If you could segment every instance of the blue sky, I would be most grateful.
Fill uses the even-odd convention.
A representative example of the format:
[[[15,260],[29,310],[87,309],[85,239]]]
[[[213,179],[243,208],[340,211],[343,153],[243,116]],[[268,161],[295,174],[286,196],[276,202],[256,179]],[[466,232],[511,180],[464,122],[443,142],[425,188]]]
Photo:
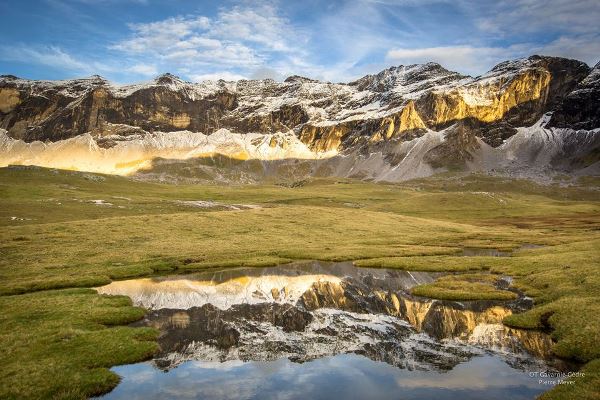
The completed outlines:
[[[544,54],[576,58],[593,65],[600,60],[600,1],[596,0],[354,0],[220,1],[158,0],[0,0],[0,74],[10,74],[32,79],[63,79],[98,74],[118,83],[145,81],[167,71],[193,81],[208,79],[273,78],[279,80],[293,74],[333,81],[347,81],[396,65],[436,61],[448,68],[466,74],[479,75],[501,61],[536,54]]]

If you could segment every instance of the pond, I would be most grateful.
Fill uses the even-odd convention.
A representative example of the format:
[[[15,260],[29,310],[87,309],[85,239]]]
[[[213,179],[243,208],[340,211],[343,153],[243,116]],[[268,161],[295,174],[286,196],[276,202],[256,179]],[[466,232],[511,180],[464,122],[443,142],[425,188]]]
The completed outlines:
[[[355,268],[351,263],[302,262],[267,268],[242,268],[175,276],[118,281],[97,289],[100,293],[128,295],[138,305],[150,309],[145,318],[133,325],[156,327],[160,332],[160,350],[151,361],[112,368],[123,379],[117,388],[102,398],[109,399],[207,399],[302,398],[327,399],[333,397],[383,399],[389,398],[488,399],[530,399],[552,387],[548,382],[540,382],[538,373],[569,370],[569,366],[551,356],[551,338],[544,333],[507,328],[501,324],[503,317],[532,306],[526,297],[510,302],[449,302],[413,297],[408,291],[416,285],[433,281],[439,274],[382,269]]]

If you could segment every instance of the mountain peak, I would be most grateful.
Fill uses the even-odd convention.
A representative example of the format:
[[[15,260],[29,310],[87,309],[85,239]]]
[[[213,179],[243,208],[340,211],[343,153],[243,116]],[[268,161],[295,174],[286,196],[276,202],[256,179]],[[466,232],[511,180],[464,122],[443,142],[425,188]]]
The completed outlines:
[[[0,75],[0,79],[5,80],[16,80],[20,79],[20,78],[14,75],[8,74],[6,75]]]
[[[177,76],[167,72],[159,76],[154,81],[158,84],[163,84],[165,85],[184,82],[181,78]]]
[[[552,56],[536,55],[531,55],[533,56],[504,61],[494,66],[487,74],[503,71],[514,71],[521,70],[525,68],[542,67],[551,69],[556,68],[564,69],[565,68],[578,68],[584,70],[590,70],[589,66],[583,62],[573,59]]]
[[[306,77],[305,77],[298,75],[294,75],[287,77],[284,81],[284,82],[289,83],[299,83],[310,82],[315,83],[320,81],[313,79]]]
[[[434,62],[427,62],[429,63],[393,66],[382,71],[374,75],[368,75],[348,84],[352,86],[357,86],[359,90],[363,90],[367,89],[379,92],[390,90],[395,87],[412,85],[421,82],[425,84],[430,83],[440,84],[461,79],[466,77],[458,73],[448,70],[439,64]]]

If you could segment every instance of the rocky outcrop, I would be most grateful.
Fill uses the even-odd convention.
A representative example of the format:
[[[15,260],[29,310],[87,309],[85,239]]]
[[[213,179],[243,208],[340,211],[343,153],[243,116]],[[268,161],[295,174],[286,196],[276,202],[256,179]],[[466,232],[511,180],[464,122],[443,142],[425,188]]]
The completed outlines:
[[[177,160],[205,157],[186,169],[186,176],[195,170],[207,181],[219,176],[224,180],[254,181],[278,176],[301,180],[311,176],[347,176],[355,178],[393,181],[430,175],[438,170],[474,168],[486,171],[529,166],[526,160],[547,160],[540,168],[550,171],[560,167],[562,174],[581,167],[593,172],[600,153],[596,145],[600,120],[600,67],[592,69],[578,61],[552,57],[532,57],[501,63],[482,76],[471,78],[449,71],[434,63],[394,67],[347,84],[336,84],[295,76],[280,82],[269,80],[189,83],[167,73],[146,84],[115,86],[98,76],[68,81],[29,81],[10,76],[0,76],[0,165],[16,163],[124,174],[139,172],[149,177],[166,167],[172,172]],[[513,141],[525,148],[535,149],[535,153],[520,155],[515,163]],[[572,142],[578,137],[586,138],[580,147]],[[216,161],[218,157],[231,160],[223,164]],[[522,146],[526,136],[532,143]],[[244,171],[223,171],[225,167]],[[571,130],[586,130],[575,135]]]
[[[429,127],[442,128],[458,121],[468,121],[470,130],[491,146],[496,147],[515,133],[515,127],[532,125],[546,112],[551,110],[587,76],[589,69],[584,63],[560,58],[533,56],[527,59],[500,63],[488,73],[471,81],[447,91],[429,93],[417,102],[418,109]]]
[[[201,132],[211,132],[219,129],[221,119],[227,110],[233,109],[236,104],[236,94],[225,91],[217,91],[201,98],[195,98],[190,92],[193,85],[184,82],[170,75],[165,75],[156,79],[153,84],[139,87],[129,93],[129,88],[118,90],[100,77],[72,81],[56,82],[36,82],[4,77],[0,80],[1,102],[0,127],[7,129],[10,136],[28,141],[55,141],[70,138],[90,131],[100,138],[109,130],[110,124],[124,124],[140,128],[149,132],[158,131],[190,130]],[[16,103],[17,97],[21,101]]]
[[[473,132],[478,124],[472,120],[466,120],[458,123],[447,130],[444,142],[436,146],[427,152],[424,156],[425,161],[435,168],[440,168],[444,167],[452,169],[461,169],[465,167],[465,164],[473,159],[473,153],[480,147]]]
[[[21,103],[19,91],[13,88],[8,87],[0,89],[0,112],[7,114],[14,110],[16,106],[17,106]]]
[[[557,109],[552,115],[549,126],[554,127],[591,130],[600,127],[600,63],[598,63],[584,80],[580,82],[572,92],[568,93],[560,103]]]
[[[300,77],[291,77],[281,84],[270,80],[256,81],[187,83],[168,73],[147,84],[117,87],[98,76],[85,79],[52,82],[23,80],[10,76],[0,77],[0,127],[8,131],[9,136],[26,140],[56,141],[89,132],[99,137],[112,124],[125,124],[151,132],[185,130],[210,134],[223,127],[238,133],[270,133],[295,130],[303,142],[316,151],[336,150],[356,144],[356,136],[366,137],[372,142],[395,139],[410,139],[426,129],[440,130],[457,121],[468,119],[487,124],[502,122],[515,126],[530,125],[558,104],[581,82],[580,92],[594,82],[582,82],[589,72],[589,68],[581,62],[559,58],[534,56],[526,59],[501,63],[483,76],[471,78],[446,70],[436,63],[395,67],[347,84],[331,84]],[[492,146],[500,145],[497,139],[483,135],[484,139]]]

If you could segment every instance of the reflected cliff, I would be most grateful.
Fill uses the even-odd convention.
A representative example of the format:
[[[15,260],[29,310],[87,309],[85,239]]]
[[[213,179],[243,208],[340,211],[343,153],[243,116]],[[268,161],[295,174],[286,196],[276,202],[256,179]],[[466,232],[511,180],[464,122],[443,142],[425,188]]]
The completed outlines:
[[[440,274],[382,269],[355,268],[351,263],[302,262],[269,268],[246,268],[204,272],[190,275],[139,279],[115,282],[97,289],[100,293],[128,295],[137,304],[150,309],[145,319],[135,324],[157,328],[161,333],[159,340],[161,351],[155,356],[154,363],[160,369],[169,370],[187,361],[198,360],[209,362],[244,361],[268,361],[286,358],[296,362],[304,362],[339,354],[354,353],[404,369],[424,371],[435,370],[450,370],[460,363],[482,354],[493,353],[513,367],[521,369],[546,367],[551,359],[552,340],[543,333],[511,329],[502,325],[502,319],[521,306],[520,302],[448,302],[412,297],[408,291],[416,285],[433,281]]]

